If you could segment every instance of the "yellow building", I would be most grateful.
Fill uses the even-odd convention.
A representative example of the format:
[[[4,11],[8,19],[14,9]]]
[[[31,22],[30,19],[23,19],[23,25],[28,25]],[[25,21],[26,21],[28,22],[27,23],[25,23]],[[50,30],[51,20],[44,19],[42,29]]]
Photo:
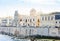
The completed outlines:
[[[40,12],[38,14],[38,11],[37,13],[35,9],[31,9],[30,13],[30,17],[31,16],[35,17],[35,26],[39,27],[40,25],[40,14],[39,16]]]
[[[30,16],[24,15],[19,15],[17,11],[17,13],[15,13],[15,17],[16,16],[15,19],[17,23],[17,19],[18,20],[18,24],[21,26],[33,26],[37,27],[44,26],[55,26],[55,15],[51,14],[42,14],[42,12],[36,12],[36,10],[35,9],[31,9],[30,14]],[[18,19],[16,17],[17,17],[18,15]]]
[[[31,11],[30,11],[30,16],[27,16],[27,15],[20,15],[18,14],[18,11],[15,11],[15,16],[18,16],[18,23],[20,26],[35,26],[36,27],[36,26],[39,27],[40,26],[40,15],[39,16],[35,9],[31,9]],[[16,19],[16,17],[15,18],[16,21],[17,21]],[[17,13],[16,13],[17,12]]]
[[[37,27],[35,26],[39,27],[40,25],[40,15],[37,15],[35,8],[34,10],[33,8],[30,12],[30,16],[24,15],[19,15],[18,17],[18,21],[19,25],[24,26],[34,26]]]
[[[40,16],[36,16],[36,26],[39,27],[40,25]]]

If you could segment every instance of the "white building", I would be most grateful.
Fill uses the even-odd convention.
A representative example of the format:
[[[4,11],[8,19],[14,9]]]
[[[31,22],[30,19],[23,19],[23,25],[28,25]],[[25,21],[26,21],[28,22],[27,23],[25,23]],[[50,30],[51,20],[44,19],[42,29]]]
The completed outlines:
[[[40,15],[40,26],[55,26],[55,15],[51,14],[43,14],[45,15]]]
[[[53,12],[52,14],[56,15],[55,16],[55,26],[60,27],[60,12]]]
[[[7,18],[2,18],[1,21],[1,26],[5,26],[5,27],[9,26],[13,26],[13,18],[9,17],[5,17]]]
[[[15,21],[15,25],[17,25],[17,26],[34,26],[34,27],[41,27],[41,26],[58,26],[59,27],[60,20],[55,20],[55,14],[50,13],[50,14],[41,14],[39,13],[39,14],[36,11],[35,9],[33,9],[30,11],[30,16],[26,16],[26,15],[19,15],[18,11],[15,11],[14,20]],[[57,13],[56,14],[57,14]],[[40,15],[39,15],[40,14]]]
[[[53,12],[49,14],[44,14],[36,12],[35,8],[34,10],[33,8],[30,12],[30,16],[23,15],[19,15],[18,11],[15,11],[14,18],[15,19],[11,18],[1,18],[1,20],[0,25],[3,26],[13,26],[11,25],[15,26],[19,26],[17,27],[22,26],[27,26],[28,27],[29,26],[40,27],[44,26],[43,27],[48,26],[52,27],[50,26],[55,27],[60,27],[60,12]]]

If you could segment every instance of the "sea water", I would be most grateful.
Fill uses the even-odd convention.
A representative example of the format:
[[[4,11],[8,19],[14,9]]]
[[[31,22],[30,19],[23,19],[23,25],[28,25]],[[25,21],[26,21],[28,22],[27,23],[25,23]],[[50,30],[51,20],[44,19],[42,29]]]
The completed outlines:
[[[31,41],[28,39],[11,39],[13,38],[7,35],[4,35],[0,34],[0,41]]]

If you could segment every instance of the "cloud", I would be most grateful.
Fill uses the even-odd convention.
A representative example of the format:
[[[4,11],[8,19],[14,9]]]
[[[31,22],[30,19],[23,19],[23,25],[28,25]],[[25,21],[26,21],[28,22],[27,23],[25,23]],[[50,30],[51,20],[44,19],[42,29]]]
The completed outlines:
[[[29,12],[31,8],[35,8],[37,11],[42,10],[42,12],[46,13],[45,12],[60,11],[59,7],[60,9],[60,5],[58,4],[60,4],[60,0],[0,0],[0,15],[7,16],[11,15],[10,16],[14,15],[14,11],[17,10],[19,10],[17,11],[21,14],[22,14],[26,15],[24,14],[29,15]],[[2,5],[3,5],[3,6],[2,7]]]
[[[25,2],[35,4],[55,4],[55,0],[22,0]]]

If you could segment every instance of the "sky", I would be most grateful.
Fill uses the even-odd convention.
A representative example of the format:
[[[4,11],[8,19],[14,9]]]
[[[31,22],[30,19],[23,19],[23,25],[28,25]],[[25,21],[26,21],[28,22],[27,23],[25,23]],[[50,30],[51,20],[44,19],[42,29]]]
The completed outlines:
[[[25,15],[29,15],[30,14],[30,10],[33,8],[36,9],[37,12],[43,12],[45,15],[46,13],[49,14],[51,12],[60,11],[60,0],[0,0],[0,17],[13,16],[14,16],[14,13],[16,9],[19,13],[20,14]]]

